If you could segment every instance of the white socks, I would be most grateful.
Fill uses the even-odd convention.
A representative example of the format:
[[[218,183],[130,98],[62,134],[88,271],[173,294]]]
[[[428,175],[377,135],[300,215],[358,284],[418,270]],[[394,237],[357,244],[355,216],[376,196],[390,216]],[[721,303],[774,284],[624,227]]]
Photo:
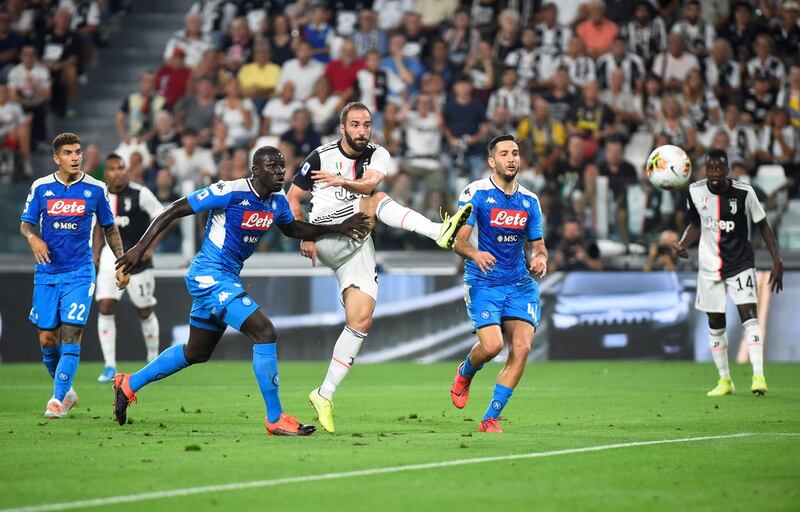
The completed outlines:
[[[747,343],[749,358],[752,365],[754,376],[763,376],[763,340],[757,318],[753,318],[743,323],[744,333],[744,338]]]
[[[376,208],[376,215],[379,220],[388,226],[405,230],[421,234],[435,241],[438,239],[441,229],[442,223],[434,223],[419,213],[409,208],[402,206],[389,197],[386,197],[379,202]]]
[[[724,329],[709,329],[710,339],[710,345],[712,357],[719,373],[720,378],[729,378],[730,376],[727,351],[728,345],[726,330]]]
[[[112,367],[116,368],[116,354],[115,350],[116,336],[115,315],[110,315],[98,314],[98,333],[101,349],[104,359],[104,365],[107,367]]]
[[[147,362],[149,363],[157,357],[159,352],[159,322],[155,312],[151,312],[149,317],[141,320],[141,326],[142,332],[145,342],[147,353]]]
[[[320,388],[319,393],[322,397],[331,400],[338,386],[344,379],[351,368],[363,342],[367,335],[345,325],[345,326],[334,347],[333,354],[329,368],[324,381]]]

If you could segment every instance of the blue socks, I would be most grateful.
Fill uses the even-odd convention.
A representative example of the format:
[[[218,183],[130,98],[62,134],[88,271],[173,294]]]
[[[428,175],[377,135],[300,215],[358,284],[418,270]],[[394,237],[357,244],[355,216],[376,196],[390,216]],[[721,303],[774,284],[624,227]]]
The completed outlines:
[[[471,379],[484,365],[476,366],[472,365],[470,361],[470,354],[468,354],[461,368],[460,372],[462,376]]]
[[[60,349],[59,344],[56,344],[52,347],[45,347],[40,345],[42,356],[42,360],[50,376],[55,379],[55,373],[60,357]]]
[[[129,383],[132,391],[136,392],[150,382],[164,378],[177,372],[185,368],[189,365],[184,355],[184,345],[175,345],[163,351],[159,356],[137,372],[131,375]]]
[[[60,401],[63,401],[66,394],[72,385],[73,380],[78,368],[81,349],[80,344],[74,343],[66,343],[61,345],[61,356],[57,363],[54,373],[54,392],[53,396]],[[53,349],[57,352],[57,348]]]
[[[269,343],[265,344],[253,344],[253,370],[266,405],[266,417],[269,423],[274,423],[278,421],[283,410],[280,402],[278,390],[279,386],[277,354],[276,353],[276,343]]]
[[[491,418],[497,419],[513,393],[513,389],[496,383],[494,390],[492,400],[482,420],[485,420]]]

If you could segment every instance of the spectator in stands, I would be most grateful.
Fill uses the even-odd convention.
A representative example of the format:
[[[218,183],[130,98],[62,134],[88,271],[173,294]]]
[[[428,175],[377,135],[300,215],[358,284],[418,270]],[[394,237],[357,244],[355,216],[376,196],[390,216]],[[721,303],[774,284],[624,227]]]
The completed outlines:
[[[682,88],[682,95],[678,98],[682,109],[693,121],[698,132],[702,134],[712,126],[718,125],[721,121],[720,108],[719,102],[711,90],[704,85],[700,69],[693,69],[688,74],[687,79]]]
[[[507,56],[514,50],[519,47],[520,29],[520,15],[518,11],[510,8],[506,8],[499,13],[497,20],[498,30],[495,36],[492,50],[492,55],[494,59],[500,62],[504,62]]]
[[[234,150],[231,160],[231,175],[233,180],[250,177],[250,168],[248,164],[249,157],[247,149],[242,148]]]
[[[592,159],[597,154],[606,137],[617,132],[616,119],[613,111],[599,100],[599,88],[596,82],[590,82],[584,87],[581,100],[574,104],[568,115],[567,129],[570,134],[577,134],[585,138],[587,155]]]
[[[19,35],[23,40],[27,40],[33,31],[36,14],[35,10],[26,0],[6,0],[5,5],[5,11],[9,14],[11,29]]]
[[[168,169],[163,169],[158,172],[156,176],[154,193],[159,201],[164,207],[170,204],[180,198],[175,192],[175,182],[173,177],[170,173]]]
[[[301,31],[303,38],[310,44],[312,57],[315,60],[323,64],[330,62],[330,48],[334,34],[334,30],[328,23],[328,11],[326,7],[322,5],[315,5],[312,9],[310,19],[308,23],[304,25]]]
[[[338,118],[337,114],[344,105],[342,98],[332,93],[328,79],[322,75],[318,80],[314,88],[314,92],[313,96],[306,100],[305,105],[310,112],[312,125],[315,131],[323,135],[328,135],[334,133],[338,124]]]
[[[590,57],[586,55],[585,44],[581,39],[576,37],[570,41],[567,53],[557,58],[555,62],[556,69],[552,74],[556,74],[558,68],[565,68],[568,74],[569,82],[577,87],[583,87],[588,83],[596,80],[596,68],[594,60]]]
[[[753,44],[758,31],[753,21],[751,3],[745,0],[741,0],[736,3],[734,9],[733,16],[729,24],[721,30],[721,34],[724,39],[728,41],[731,47],[731,55],[734,60],[741,63],[745,63],[749,60],[753,53]]]
[[[511,114],[508,108],[501,105],[494,109],[491,116],[489,118],[489,128],[486,136],[486,140],[491,140],[496,137],[508,134],[510,134],[516,137],[516,126],[513,122]]]
[[[404,12],[415,11],[415,4],[414,0],[375,0],[372,6],[373,10],[380,14],[378,22],[381,29],[388,32],[399,27]]]
[[[584,139],[576,134],[568,135],[565,158],[555,163],[555,171],[553,176],[548,176],[548,182],[546,188],[556,196],[561,204],[566,206],[570,210],[575,199],[581,195],[583,174],[588,162],[586,155],[586,144]]]
[[[378,18],[377,13],[373,10],[365,9],[360,11],[358,18],[358,28],[351,38],[356,47],[356,51],[359,58],[364,59],[369,51],[376,51],[381,55],[385,54],[387,50],[387,42],[386,35],[378,26]]]
[[[292,145],[294,149],[294,156],[304,158],[315,149],[322,145],[320,134],[314,130],[311,124],[311,115],[308,109],[303,106],[294,111],[291,117],[291,128],[285,132],[280,137],[281,141],[286,142]]]
[[[77,97],[79,53],[80,53],[79,36],[70,30],[70,14],[67,8],[59,8],[53,18],[53,25],[51,29],[42,35],[37,44],[39,53],[42,57],[42,64],[50,70],[52,82],[55,87],[52,98],[54,111],[61,115],[71,118],[76,116],[74,104]]]
[[[504,61],[504,66],[515,68],[518,79],[518,86],[524,89],[531,89],[536,87],[539,82],[543,82],[551,77],[552,73],[550,69],[554,60],[559,54],[549,55],[544,54],[537,46],[537,36],[536,31],[532,28],[527,28],[522,31],[521,38],[521,46],[508,53]]]
[[[165,104],[167,109],[173,109],[176,103],[186,94],[190,76],[192,71],[184,65],[185,54],[182,48],[176,47],[171,57],[167,59],[158,71],[155,78],[155,86],[158,94],[165,98]]]
[[[259,39],[254,43],[253,56],[253,62],[245,64],[240,68],[237,77],[244,95],[254,101],[256,108],[260,111],[273,94],[279,82],[281,71],[281,67],[271,61],[271,53],[269,42],[264,39]]]
[[[797,58],[800,53],[800,27],[798,24],[798,14],[800,11],[800,4],[795,0],[783,1],[781,11],[780,22],[772,26],[771,33],[777,53],[785,62],[787,62]]]
[[[347,102],[356,91],[357,74],[364,66],[364,61],[358,59],[354,43],[347,39],[342,45],[340,51],[340,58],[333,60],[326,65],[325,74],[331,86],[333,93],[339,95]]]
[[[23,44],[23,39],[15,32],[11,29],[11,18],[9,13],[4,11],[0,11],[0,81],[5,82],[10,71],[19,61],[19,57]]]
[[[127,144],[134,138],[146,142],[154,135],[154,115],[165,107],[165,99],[155,91],[154,75],[151,71],[147,71],[140,76],[138,91],[126,97],[116,115],[115,124],[120,140]]]
[[[606,156],[605,161],[599,168],[600,175],[608,178],[609,190],[611,191],[614,202],[618,205],[624,204],[626,196],[626,190],[628,186],[635,185],[638,181],[638,175],[632,164],[625,160],[623,155],[624,151],[624,141],[621,137],[618,136],[609,138],[606,145]]]
[[[631,90],[625,90],[626,77],[623,68],[617,68],[612,72],[608,89],[601,92],[599,96],[600,102],[609,106],[614,114],[618,124],[619,131],[627,137],[636,130],[643,120],[643,114],[641,108],[640,96],[635,95]]]
[[[581,39],[588,51],[589,55],[595,58],[608,52],[611,48],[614,40],[619,33],[619,28],[617,24],[605,17],[605,3],[601,0],[590,0],[588,7],[588,19],[578,24],[575,30],[576,36]]]
[[[688,259],[678,258],[674,251],[673,246],[678,242],[679,238],[678,234],[672,230],[665,230],[660,233],[658,242],[650,244],[648,251],[648,258],[643,269],[646,271],[687,271],[692,269]]]
[[[214,122],[214,111],[216,103],[213,81],[208,77],[200,77],[195,86],[195,93],[184,96],[175,106],[175,121],[178,131],[182,133],[188,130],[193,131],[196,135],[198,143],[203,146],[209,145],[212,137],[212,129]]]
[[[705,75],[705,86],[725,105],[734,99],[737,95],[741,86],[741,75],[740,68],[737,62],[731,58],[731,53],[730,44],[724,39],[719,38],[715,41],[712,47],[710,54],[704,61]]]
[[[192,68],[199,65],[205,52],[213,46],[210,38],[202,33],[202,25],[203,21],[202,16],[198,13],[190,12],[185,17],[185,28],[177,32],[171,37],[166,46],[163,55],[164,60],[168,59],[173,55],[175,48],[180,47],[185,53],[185,66]]]
[[[398,122],[402,125],[404,130],[405,150],[402,169],[413,177],[416,183],[423,183],[427,190],[443,190],[445,185],[446,172],[442,164],[443,119],[437,104],[429,94],[422,92],[416,96],[412,101],[405,103],[398,115]]]
[[[800,134],[800,64],[793,64],[790,68],[787,83],[780,91],[776,99],[776,105],[781,108],[786,109],[789,114],[791,124]]]
[[[611,51],[597,59],[597,77],[598,83],[601,89],[608,89],[611,84],[611,77],[613,72],[617,70],[622,70],[623,74],[623,79],[622,90],[629,92],[641,92],[645,75],[644,63],[640,57],[634,53],[628,51],[626,40],[619,35],[614,41]]]
[[[231,35],[225,36],[222,47],[225,57],[225,65],[230,71],[235,73],[243,64],[251,61],[253,54],[253,39],[249,29],[247,19],[243,17],[234,20],[231,26]]]
[[[485,165],[485,150],[483,143],[488,132],[484,106],[478,101],[472,97],[472,86],[469,80],[463,78],[456,81],[453,86],[453,95],[447,102],[443,112],[444,124],[444,133],[451,150],[457,154],[459,160],[463,159],[462,168],[473,181],[482,177]]]
[[[732,146],[736,149],[736,153],[744,160],[748,162],[753,162],[758,148],[758,140],[755,131],[751,125],[743,121],[741,117],[739,108],[735,103],[731,103],[725,108],[724,121],[717,131],[724,131],[728,135]]]
[[[511,114],[512,122],[516,125],[523,117],[527,116],[530,110],[530,96],[526,89],[518,85],[518,79],[516,69],[512,67],[508,67],[503,70],[501,77],[501,87],[493,91],[489,99],[487,110],[487,117],[492,117],[494,111],[497,107],[502,106],[507,108]]]
[[[459,6],[459,0],[424,0],[421,2],[417,2],[416,9],[421,15],[421,21],[425,30],[430,33],[434,33],[439,31],[442,25],[451,20],[456,11]]]
[[[168,168],[170,156],[173,151],[181,145],[181,136],[175,128],[172,114],[167,111],[163,110],[156,114],[155,119],[155,135],[147,142],[147,147],[151,155],[153,155],[153,168],[156,174],[159,170]]]
[[[644,62],[645,66],[649,69],[655,56],[659,53],[664,51],[667,45],[666,26],[663,19],[659,16],[651,3],[646,0],[638,0],[633,11],[633,19],[621,27],[621,33],[627,42],[629,51],[638,55]]]
[[[427,36],[423,31],[422,23],[420,14],[414,11],[406,11],[403,15],[400,33],[402,33],[406,40],[404,47],[404,55],[412,57],[421,60],[423,55],[429,53],[429,41]]]
[[[375,50],[368,52],[365,62],[365,67],[357,73],[357,88],[359,95],[359,101],[367,106],[372,113],[373,129],[380,130],[384,110],[390,97],[398,98],[404,93],[406,85],[396,74],[388,72],[381,67],[381,56]]]
[[[755,42],[755,56],[747,62],[747,73],[751,84],[759,77],[765,77],[769,80],[771,90],[775,91],[779,90],[782,82],[786,76],[785,68],[781,60],[774,56],[774,52],[773,41],[769,35],[762,33],[757,36]]]
[[[186,190],[208,185],[217,174],[217,171],[211,151],[199,146],[197,133],[189,128],[181,134],[181,147],[177,148],[171,153],[170,164],[170,173],[174,179],[181,195]]]
[[[655,58],[652,67],[652,73],[663,81],[665,89],[671,91],[679,91],[689,72],[693,69],[700,69],[700,63],[696,56],[684,51],[684,40],[681,34],[672,32],[668,37],[667,51],[658,54]]]
[[[556,71],[554,76],[552,89],[548,92],[544,96],[550,105],[550,115],[557,121],[566,124],[569,112],[573,105],[578,101],[578,97],[569,81],[568,71],[566,67],[559,67]]]
[[[663,118],[656,127],[655,134],[666,137],[666,143],[682,147],[691,157],[697,154],[701,151],[697,139],[697,131],[694,122],[682,112],[680,104],[674,96],[667,96],[662,99]]]
[[[33,149],[41,144],[45,144],[48,139],[47,132],[47,120],[48,104],[52,95],[51,77],[47,68],[38,62],[35,46],[28,44],[21,49],[21,63],[10,70],[8,77],[9,94],[12,100],[21,105],[24,111],[31,116],[31,142]]]
[[[567,51],[572,35],[572,31],[567,27],[558,22],[558,9],[557,4],[551,1],[543,5],[538,17],[538,22],[532,27],[534,38],[534,46],[538,40],[538,50],[537,54],[541,56],[541,70],[547,70],[545,74],[552,75],[554,70],[553,65],[557,57],[563,54]],[[521,42],[525,47],[525,41]],[[524,30],[523,32],[523,38],[525,37]]]
[[[304,107],[303,102],[296,98],[295,93],[295,86],[294,82],[288,81],[284,83],[279,96],[273,98],[267,103],[262,111],[262,126],[261,131],[262,135],[273,135],[279,137],[291,128],[291,120],[295,111]]]
[[[479,42],[465,63],[464,70],[464,75],[468,77],[472,84],[473,88],[473,96],[485,105],[488,101],[490,95],[496,84],[499,80],[495,75],[496,64],[492,56],[492,48],[490,43],[484,40]]]
[[[757,160],[761,163],[772,163],[781,165],[785,167],[789,166],[794,162],[798,147],[797,134],[790,124],[787,112],[783,109],[775,108],[769,113],[764,127],[761,131],[761,135],[758,149],[756,153]]]
[[[701,12],[701,3],[697,0],[690,0],[685,3],[683,8],[682,19],[676,22],[672,28],[672,33],[681,35],[686,45],[686,49],[700,59],[704,58],[710,49],[716,36],[716,32],[713,24],[708,22],[700,16]]]
[[[214,85],[216,95],[224,94],[224,90],[226,85],[235,75],[222,65],[224,54],[218,51],[214,48],[209,48],[203,54],[200,63],[192,69],[192,75],[189,81],[193,82],[202,76],[210,77]]]
[[[257,135],[259,130],[258,115],[252,100],[242,95],[238,80],[233,79],[225,86],[225,97],[217,102],[215,106],[215,142],[216,152],[220,152],[224,149],[236,149],[249,146]]]
[[[461,72],[459,68],[450,61],[446,43],[440,39],[435,39],[431,42],[429,59],[426,60],[425,65],[428,71],[426,74],[433,73],[438,75],[443,79],[445,88],[449,86],[457,75]],[[423,81],[426,75],[423,74]]]
[[[297,42],[296,53],[296,58],[289,60],[283,64],[279,81],[277,87],[279,94],[282,90],[284,85],[290,81],[293,83],[294,87],[293,93],[296,98],[303,101],[310,97],[313,90],[314,85],[320,76],[324,74],[324,65],[316,60],[312,60],[312,47],[306,40],[301,40]]]
[[[400,124],[399,119],[399,107],[394,103],[387,103],[383,111],[383,116],[382,126],[377,138],[379,143],[387,149],[391,155],[399,153],[402,148],[402,144],[403,128]]]
[[[295,57],[294,51],[292,47],[294,40],[291,30],[291,26],[288,17],[283,14],[277,14],[271,18],[271,29],[269,35],[269,40],[272,52],[272,61],[281,67],[287,62]]]
[[[381,61],[381,68],[389,75],[394,75],[400,79],[405,85],[405,91],[409,97],[417,93],[417,83],[424,71],[424,67],[418,58],[404,55],[404,49],[406,42],[405,38],[402,34],[396,33],[389,39],[389,55]]]
[[[603,266],[600,260],[600,251],[595,241],[585,236],[580,223],[576,220],[570,219],[565,222],[562,227],[561,239],[554,250],[550,260],[550,271],[602,270]]]
[[[566,133],[564,125],[550,115],[550,106],[546,99],[539,95],[535,95],[532,100],[533,106],[533,111],[521,120],[517,128],[517,133],[520,141],[531,147],[532,154],[531,162],[539,170],[548,174],[553,170],[557,161],[562,157],[566,138]]]
[[[444,32],[442,38],[448,47],[450,61],[459,68],[463,66],[472,50],[478,43],[480,39],[480,34],[471,24],[469,11],[465,9],[458,9],[455,14],[452,21],[452,26]]]
[[[145,183],[146,169],[144,155],[138,150],[134,150],[128,155],[127,162],[127,174],[132,182],[142,185],[146,184]]]
[[[649,75],[645,81],[644,90],[640,102],[643,119],[640,129],[646,132],[654,133],[663,116],[661,80],[653,75]]]
[[[0,140],[2,148],[18,151],[23,159],[25,177],[32,177],[33,171],[30,159],[31,149],[31,118],[23,110],[21,105],[10,99],[7,84],[0,82]]]
[[[746,118],[756,126],[761,126],[764,122],[770,110],[775,106],[776,100],[776,96],[771,90],[771,81],[766,75],[760,74],[755,77],[755,85],[747,90],[742,107]]]
[[[728,161],[743,161],[743,156],[738,152],[738,148],[732,145],[732,142],[727,132],[723,130],[714,131],[708,150],[714,149],[723,151],[726,153]]]

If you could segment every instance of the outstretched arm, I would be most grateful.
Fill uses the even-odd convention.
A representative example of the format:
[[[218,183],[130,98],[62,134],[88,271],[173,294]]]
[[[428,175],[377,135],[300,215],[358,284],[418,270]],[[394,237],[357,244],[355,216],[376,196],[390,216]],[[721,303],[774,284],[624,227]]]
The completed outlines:
[[[287,224],[279,224],[278,227],[285,236],[303,240],[314,240],[324,235],[328,234],[337,233],[342,234],[357,241],[363,240],[369,232],[369,219],[367,215],[360,212],[347,219],[340,224],[323,225],[313,224],[296,220]]]
[[[130,249],[123,255],[116,260],[116,269],[122,269],[125,274],[129,274],[142,260],[145,253],[156,237],[163,231],[168,228],[173,221],[179,218],[187,216],[194,213],[186,197],[182,197],[174,202],[160,213],[152,222],[140,240]]]
[[[766,218],[757,223],[763,238],[771,255],[773,262],[772,268],[770,274],[769,281],[772,292],[779,293],[782,289],[783,265],[780,255],[776,240],[773,232]]]
[[[463,225],[457,233],[453,248],[454,252],[466,259],[471,259],[481,270],[485,274],[491,272],[496,262],[495,257],[491,254],[484,251],[480,251],[469,242],[473,227],[469,225]]]
[[[321,171],[312,171],[312,175],[314,182],[322,186],[340,186],[351,192],[364,195],[370,195],[384,179],[385,175],[373,169],[368,169],[361,178],[353,180],[340,176],[336,176],[332,173]]]

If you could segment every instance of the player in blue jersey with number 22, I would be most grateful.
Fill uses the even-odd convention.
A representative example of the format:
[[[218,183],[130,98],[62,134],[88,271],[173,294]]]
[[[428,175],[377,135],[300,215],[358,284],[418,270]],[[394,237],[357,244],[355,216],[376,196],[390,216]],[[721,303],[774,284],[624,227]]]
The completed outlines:
[[[531,276],[531,272],[544,278],[548,256],[543,237],[541,208],[537,196],[517,183],[516,177],[520,167],[519,147],[512,135],[495,137],[488,145],[488,163],[493,172],[490,177],[470,183],[459,197],[459,207],[472,202],[473,213],[457,234],[454,250],[465,259],[465,302],[479,340],[458,368],[451,390],[451,398],[455,406],[461,410],[467,403],[471,381],[477,371],[499,354],[506,341],[509,348],[506,363],[498,375],[491,402],[479,426],[480,432],[503,432],[499,425],[500,415],[523,373],[541,312],[538,286]]]
[[[82,332],[88,318],[95,288],[95,270],[91,243],[95,217],[103,228],[107,242],[117,258],[122,255],[122,242],[109,204],[106,185],[81,171],[82,155],[80,139],[73,133],[62,133],[53,140],[53,159],[58,168],[54,173],[39,179],[33,183],[22,214],[20,231],[28,242],[37,262],[34,275],[33,305],[28,319],[38,328],[40,346],[44,363],[54,382],[53,397],[48,401],[44,415],[48,419],[64,418],[76,404],[78,399],[72,385],[79,363]],[[121,272],[116,272],[117,287],[123,290],[130,278]]]
[[[266,146],[258,149],[253,156],[252,177],[233,181],[221,181],[178,200],[157,216],[139,241],[117,260],[117,267],[128,273],[138,265],[155,238],[177,218],[205,211],[209,212],[205,235],[201,248],[186,273],[185,280],[193,302],[189,320],[190,332],[188,344],[169,347],[140,371],[130,374],[117,374],[114,379],[115,396],[114,413],[120,426],[126,422],[128,405],[136,400],[135,393],[149,383],[168,376],[192,364],[207,362],[228,325],[238,330],[253,341],[253,369],[266,406],[265,424],[268,434],[303,436],[313,434],[315,426],[302,424],[295,418],[284,413],[280,402],[275,328],[271,322],[245,290],[239,276],[244,262],[255,250],[262,236],[275,224],[287,236],[310,241],[326,234],[339,233],[356,240],[363,240],[369,230],[367,217],[361,213],[338,224],[315,225],[295,220],[282,189],[285,170],[284,157],[275,147]]]

